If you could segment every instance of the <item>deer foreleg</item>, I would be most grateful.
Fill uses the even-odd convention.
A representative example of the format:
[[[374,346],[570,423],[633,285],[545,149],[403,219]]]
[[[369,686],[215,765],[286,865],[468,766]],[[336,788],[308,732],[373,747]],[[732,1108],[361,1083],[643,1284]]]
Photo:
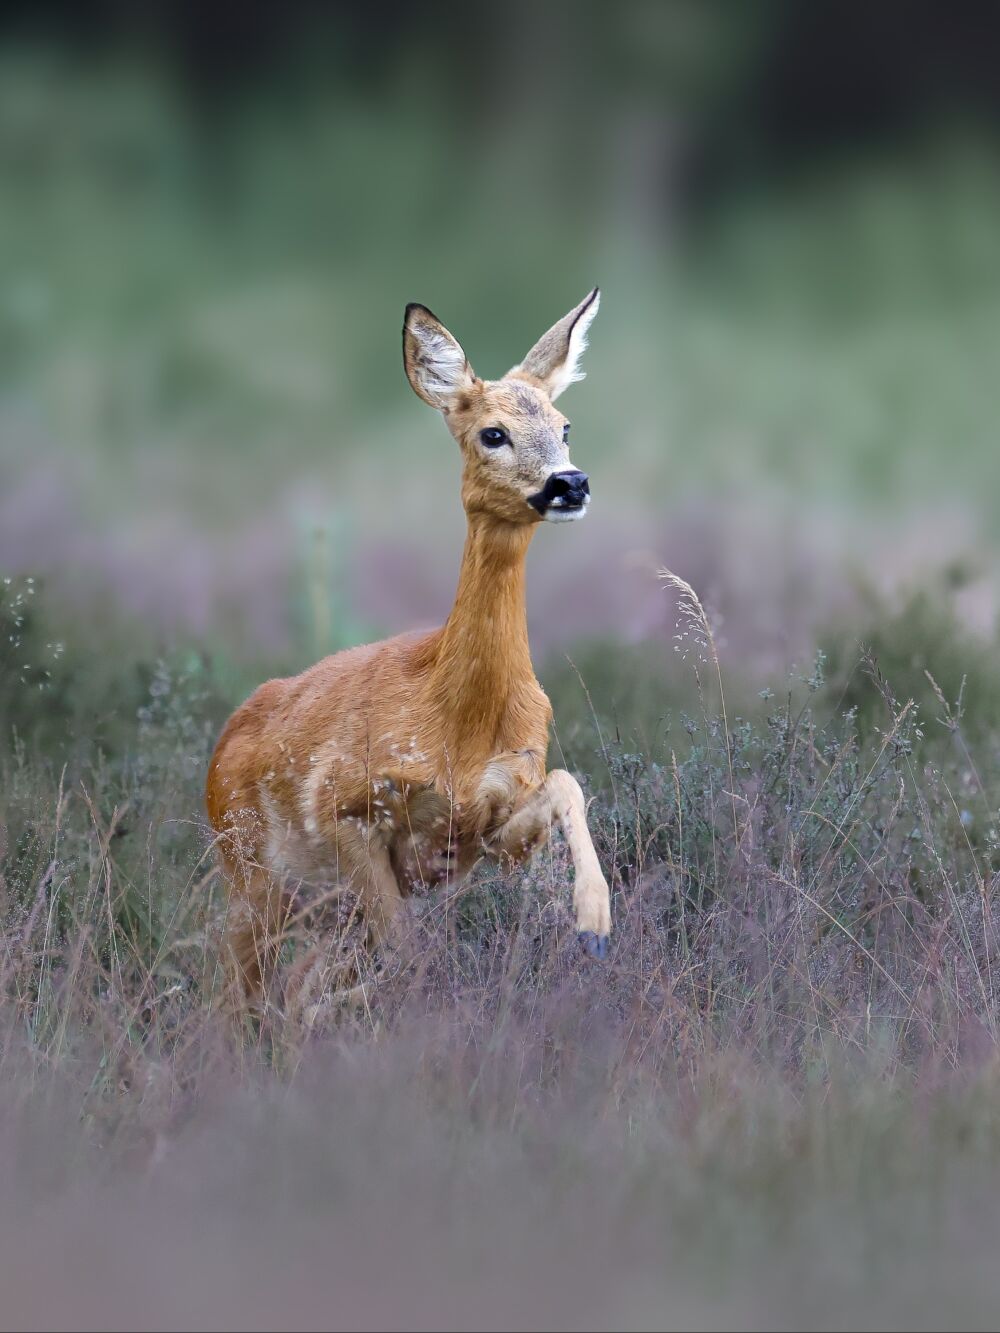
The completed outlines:
[[[557,822],[563,830],[574,866],[574,905],[580,941],[587,953],[596,958],[606,958],[611,925],[609,887],[600,866],[587,824],[585,800],[578,782],[565,770],[552,770],[541,784],[499,829],[490,842],[490,851],[521,859],[545,839],[552,824]]]
[[[277,961],[281,935],[290,913],[291,897],[262,866],[241,864],[227,870],[234,889],[224,927],[230,1003],[237,1013],[246,1002],[253,1008],[261,1003]]]
[[[401,947],[405,924],[405,910],[399,886],[387,849],[371,831],[359,822],[354,824],[342,822],[337,832],[337,876],[341,883],[357,893],[374,947]]]

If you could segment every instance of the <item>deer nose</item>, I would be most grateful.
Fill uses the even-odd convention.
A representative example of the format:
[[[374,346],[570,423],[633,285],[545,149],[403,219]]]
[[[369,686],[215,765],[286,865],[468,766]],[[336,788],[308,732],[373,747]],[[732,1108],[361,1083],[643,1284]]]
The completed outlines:
[[[550,475],[545,488],[550,499],[563,499],[575,504],[582,503],[585,498],[589,496],[590,492],[588,475],[578,470],[573,469]]]
[[[529,504],[544,518],[553,520],[578,517],[586,512],[590,494],[589,479],[585,473],[575,469],[570,469],[561,472],[550,474],[541,490],[527,499]]]

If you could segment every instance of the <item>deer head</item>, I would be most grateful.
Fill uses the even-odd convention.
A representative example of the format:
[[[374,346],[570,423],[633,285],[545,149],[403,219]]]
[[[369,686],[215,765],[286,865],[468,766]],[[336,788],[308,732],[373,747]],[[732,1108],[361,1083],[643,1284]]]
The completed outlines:
[[[597,288],[541,337],[522,362],[497,381],[482,380],[474,373],[459,342],[427,308],[416,303],[407,306],[403,332],[404,365],[412,388],[427,404],[441,411],[463,454],[462,499],[466,512],[520,525],[543,521],[571,521],[585,516],[590,498],[588,477],[572,465],[568,449],[569,421],[553,404],[567,386],[584,377],[579,368],[588,329],[600,305]]]

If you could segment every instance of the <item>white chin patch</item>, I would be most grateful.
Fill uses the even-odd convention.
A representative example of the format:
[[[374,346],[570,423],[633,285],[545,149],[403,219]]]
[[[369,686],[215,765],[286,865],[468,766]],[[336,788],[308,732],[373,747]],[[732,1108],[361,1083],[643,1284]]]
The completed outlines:
[[[547,508],[543,516],[545,521],[554,522],[573,522],[584,517],[589,506],[589,500],[585,501],[582,506],[570,507],[562,507],[560,500],[555,500]]]

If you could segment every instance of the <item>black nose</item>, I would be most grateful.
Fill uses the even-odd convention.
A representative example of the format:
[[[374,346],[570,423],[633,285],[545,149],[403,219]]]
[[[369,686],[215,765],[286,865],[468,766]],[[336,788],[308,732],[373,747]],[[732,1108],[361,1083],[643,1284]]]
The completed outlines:
[[[528,502],[544,517],[549,508],[570,511],[583,508],[590,494],[589,479],[585,473],[577,470],[569,470],[549,475],[542,490],[527,498]]]
[[[581,503],[590,494],[589,481],[587,474],[577,470],[570,470],[552,474],[546,483],[545,490],[549,499],[564,499],[575,504]]]

